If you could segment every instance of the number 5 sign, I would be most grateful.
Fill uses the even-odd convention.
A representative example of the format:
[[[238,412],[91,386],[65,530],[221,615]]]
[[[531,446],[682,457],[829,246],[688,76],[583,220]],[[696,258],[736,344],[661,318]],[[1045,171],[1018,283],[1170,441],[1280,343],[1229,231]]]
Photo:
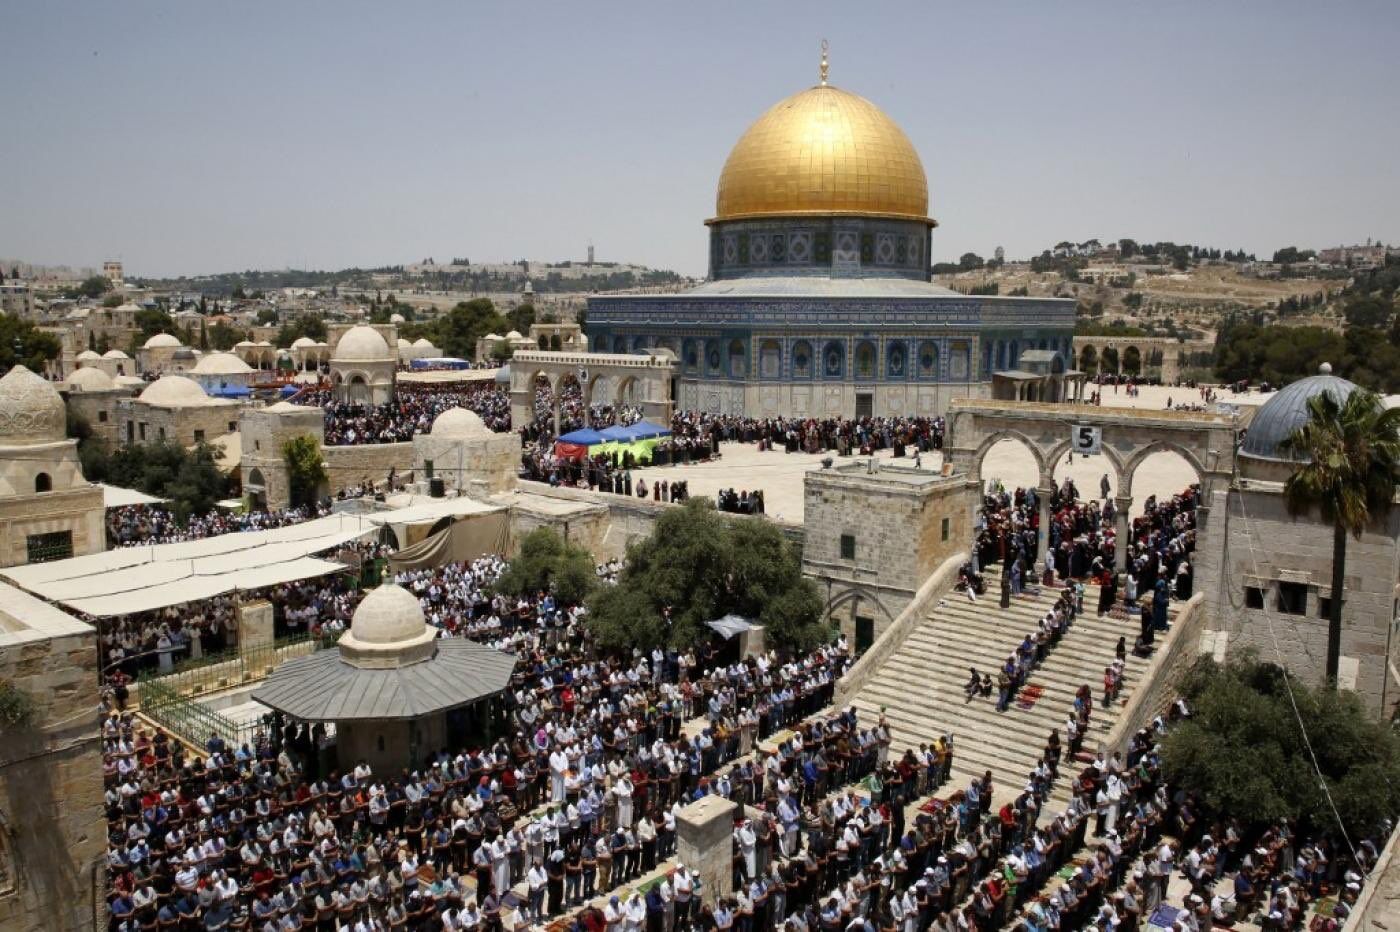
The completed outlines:
[[[1097,454],[1101,453],[1101,428],[1089,425],[1076,425],[1072,428],[1071,445],[1073,452],[1083,455]]]

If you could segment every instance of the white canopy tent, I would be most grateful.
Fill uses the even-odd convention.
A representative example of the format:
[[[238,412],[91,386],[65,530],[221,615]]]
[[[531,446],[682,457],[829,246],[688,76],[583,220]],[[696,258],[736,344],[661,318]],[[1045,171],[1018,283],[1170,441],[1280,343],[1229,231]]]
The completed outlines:
[[[134,505],[157,504],[165,500],[134,490],[100,483],[103,492],[104,508],[109,509]]]
[[[300,524],[263,531],[237,532],[195,541],[120,549],[61,561],[5,568],[0,574],[29,591],[87,614],[104,617],[138,612],[194,601],[238,590],[259,588],[343,570],[343,564],[311,557],[376,533],[375,525],[356,515],[334,515]]]

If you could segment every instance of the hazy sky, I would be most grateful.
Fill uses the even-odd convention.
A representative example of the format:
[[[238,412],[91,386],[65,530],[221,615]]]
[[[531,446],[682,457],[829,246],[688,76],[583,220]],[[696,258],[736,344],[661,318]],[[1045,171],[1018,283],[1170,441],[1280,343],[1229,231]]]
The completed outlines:
[[[66,2],[7,3],[0,68],[0,255],[89,266],[119,256],[131,275],[168,275],[279,267],[328,268],[467,256],[475,261],[581,258],[591,238],[599,256],[703,274],[716,179],[731,145],[768,105],[816,81],[819,40],[831,42],[831,83],[870,98],[901,124],[924,159],[935,218],[933,258],[1004,248],[1018,258],[1067,237],[1169,239],[1264,252],[1291,243],[1318,247],[1373,238],[1400,242],[1400,3],[897,3],[635,2],[552,3]]]

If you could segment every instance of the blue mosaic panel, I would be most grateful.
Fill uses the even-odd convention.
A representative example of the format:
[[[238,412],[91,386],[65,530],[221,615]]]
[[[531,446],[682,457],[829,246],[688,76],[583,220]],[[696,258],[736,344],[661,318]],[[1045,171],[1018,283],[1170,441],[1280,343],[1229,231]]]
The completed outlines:
[[[798,231],[789,235],[787,255],[790,262],[794,264],[805,264],[812,258],[813,240],[812,233],[808,231]]]
[[[902,341],[894,341],[888,344],[886,351],[886,374],[888,379],[896,381],[906,380],[908,373],[907,344]]]
[[[796,380],[806,380],[812,377],[814,369],[813,353],[812,344],[804,339],[793,344],[791,377]]]
[[[895,238],[892,234],[881,233],[876,236],[874,259],[877,265],[888,266],[895,264],[896,256]]]
[[[829,380],[839,380],[844,378],[845,368],[844,362],[845,356],[844,344],[838,341],[830,341],[823,347],[821,364],[823,378]]]

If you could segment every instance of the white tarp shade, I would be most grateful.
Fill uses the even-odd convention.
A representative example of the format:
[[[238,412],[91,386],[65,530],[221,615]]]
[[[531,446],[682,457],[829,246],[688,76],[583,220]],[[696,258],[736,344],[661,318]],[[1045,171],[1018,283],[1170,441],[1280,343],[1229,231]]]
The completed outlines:
[[[328,574],[346,569],[342,564],[322,559],[305,557],[288,562],[233,571],[212,576],[194,576],[119,593],[61,600],[65,606],[94,617],[108,617],[152,610],[210,598],[238,590],[251,590]]]
[[[109,509],[134,505],[155,504],[163,502],[163,499],[134,490],[105,484],[101,484],[104,501],[104,508]]]
[[[503,510],[503,506],[492,505],[464,497],[435,499],[395,509],[371,513],[364,516],[370,522],[377,525],[400,525],[430,523],[449,516],[454,517],[493,513]]]
[[[375,526],[355,515],[335,515],[296,525],[264,531],[238,532],[188,542],[121,549],[67,560],[7,568],[0,575],[41,596],[94,616],[121,615],[199,600],[238,590],[254,589],[343,570],[341,563],[311,557],[375,533]]]
[[[25,588],[38,593],[41,584],[111,572],[141,565],[175,561],[191,561],[199,558],[252,550],[269,545],[298,541],[305,542],[302,553],[309,554],[333,548],[343,542],[345,533],[360,536],[373,533],[377,528],[359,515],[338,514],[297,524],[263,531],[236,532],[185,542],[123,548],[57,561],[11,567],[0,570],[0,575]],[[244,562],[246,566],[258,565],[265,561],[255,559]]]
[[[751,629],[752,623],[743,617],[730,613],[719,619],[707,622],[705,624],[727,640]]]

